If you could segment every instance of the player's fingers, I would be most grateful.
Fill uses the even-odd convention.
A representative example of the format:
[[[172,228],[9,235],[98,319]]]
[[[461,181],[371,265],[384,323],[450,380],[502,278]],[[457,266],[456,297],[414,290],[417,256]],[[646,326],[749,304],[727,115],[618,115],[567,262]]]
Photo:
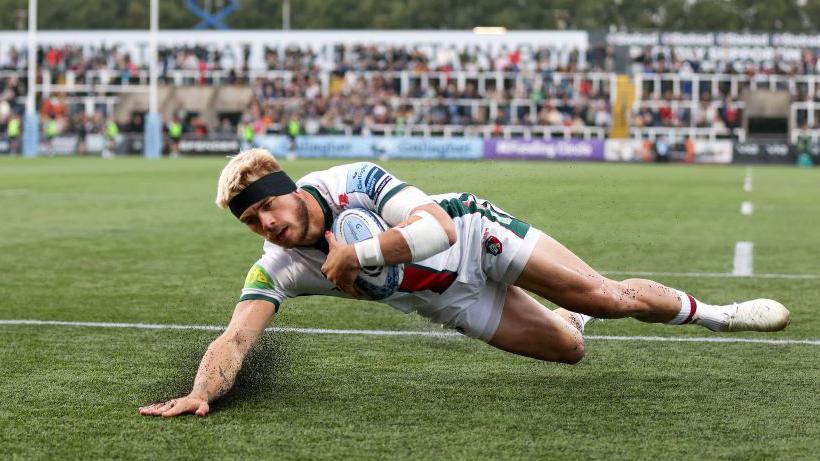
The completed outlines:
[[[163,410],[163,408],[167,406],[170,402],[159,402],[140,408],[140,414],[145,415],[151,416],[155,416],[161,414]]]
[[[354,297],[356,297],[358,299],[367,299],[367,297],[359,288],[354,285],[353,288],[352,288],[355,294]]]
[[[331,231],[325,231],[325,237],[328,244],[331,248],[337,245],[337,242],[334,235]]]
[[[143,407],[140,409],[149,410],[154,410],[159,408],[167,404],[168,402],[169,401],[165,401],[161,402],[156,402]]]
[[[165,411],[160,415],[163,417],[171,417],[180,415],[184,413],[188,413],[193,411],[196,407],[194,403],[189,400],[185,399],[177,402],[170,408]]]
[[[346,293],[355,298],[359,298],[358,294],[354,286],[352,285],[342,285],[344,286],[339,286],[340,290],[341,290]]]
[[[209,404],[206,402],[202,402],[197,409],[195,413],[198,416],[202,417],[208,414],[209,410]]]
[[[157,403],[153,403],[139,407],[140,412],[141,411],[146,411],[157,407],[162,403],[158,402]]]

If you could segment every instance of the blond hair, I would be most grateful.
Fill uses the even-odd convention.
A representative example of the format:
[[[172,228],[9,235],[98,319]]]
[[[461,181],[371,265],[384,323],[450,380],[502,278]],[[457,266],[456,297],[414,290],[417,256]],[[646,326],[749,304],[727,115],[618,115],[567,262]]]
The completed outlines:
[[[252,148],[241,152],[237,155],[231,157],[227,165],[223,168],[218,181],[217,194],[215,202],[218,207],[226,209],[230,200],[234,197],[252,182],[272,172],[282,171],[281,167],[272,154],[264,148]]]

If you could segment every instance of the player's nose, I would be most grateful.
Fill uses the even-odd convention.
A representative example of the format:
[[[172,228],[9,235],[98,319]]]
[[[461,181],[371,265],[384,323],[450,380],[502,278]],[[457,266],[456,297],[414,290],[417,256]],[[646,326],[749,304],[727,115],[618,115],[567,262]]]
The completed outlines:
[[[276,220],[271,213],[260,213],[260,222],[264,230],[270,230],[274,228],[276,224]]]

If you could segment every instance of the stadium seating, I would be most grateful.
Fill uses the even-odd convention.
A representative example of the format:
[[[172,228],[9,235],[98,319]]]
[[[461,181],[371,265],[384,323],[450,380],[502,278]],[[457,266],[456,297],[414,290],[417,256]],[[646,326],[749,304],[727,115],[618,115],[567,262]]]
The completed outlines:
[[[617,99],[614,48],[504,45],[490,49],[473,45],[433,47],[423,44],[330,42],[317,47],[313,44],[291,45],[282,42],[262,44],[261,56],[252,57],[250,48],[213,43],[160,46],[160,82],[173,87],[243,86],[252,89],[252,96],[241,99],[245,110],[215,108],[217,113],[205,115],[206,130],[236,131],[237,124],[249,121],[258,133],[284,133],[287,121],[296,118],[306,134],[345,134],[510,137],[547,137],[606,138],[613,122],[612,108]],[[818,137],[820,100],[818,56],[808,48],[779,55],[775,48],[759,56],[750,56],[748,50],[728,48],[722,56],[695,56],[687,47],[631,47],[626,66],[636,91],[629,114],[630,135],[635,138],[745,138],[741,124],[744,108],[743,94],[746,89],[787,90],[791,96],[792,138],[802,128]],[[66,43],[43,46],[38,54],[42,93],[54,96],[69,109],[58,115],[62,132],[76,130],[80,111],[100,121],[111,113],[124,122],[133,114],[117,110],[142,92],[149,78],[143,52],[120,44]],[[26,81],[26,55],[12,45],[0,57],[0,110],[0,126],[12,111],[21,112]],[[190,116],[184,120],[186,133],[194,130]],[[173,107],[202,115],[202,108]]]

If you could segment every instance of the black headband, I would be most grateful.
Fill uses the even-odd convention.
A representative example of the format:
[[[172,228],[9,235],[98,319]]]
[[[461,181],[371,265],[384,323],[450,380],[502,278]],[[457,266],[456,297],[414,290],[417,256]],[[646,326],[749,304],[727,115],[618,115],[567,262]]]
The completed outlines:
[[[279,196],[289,194],[297,189],[296,185],[287,175],[284,171],[279,171],[268,174],[251,183],[243,190],[229,201],[229,207],[232,213],[239,219],[246,209],[262,199],[272,196]]]

